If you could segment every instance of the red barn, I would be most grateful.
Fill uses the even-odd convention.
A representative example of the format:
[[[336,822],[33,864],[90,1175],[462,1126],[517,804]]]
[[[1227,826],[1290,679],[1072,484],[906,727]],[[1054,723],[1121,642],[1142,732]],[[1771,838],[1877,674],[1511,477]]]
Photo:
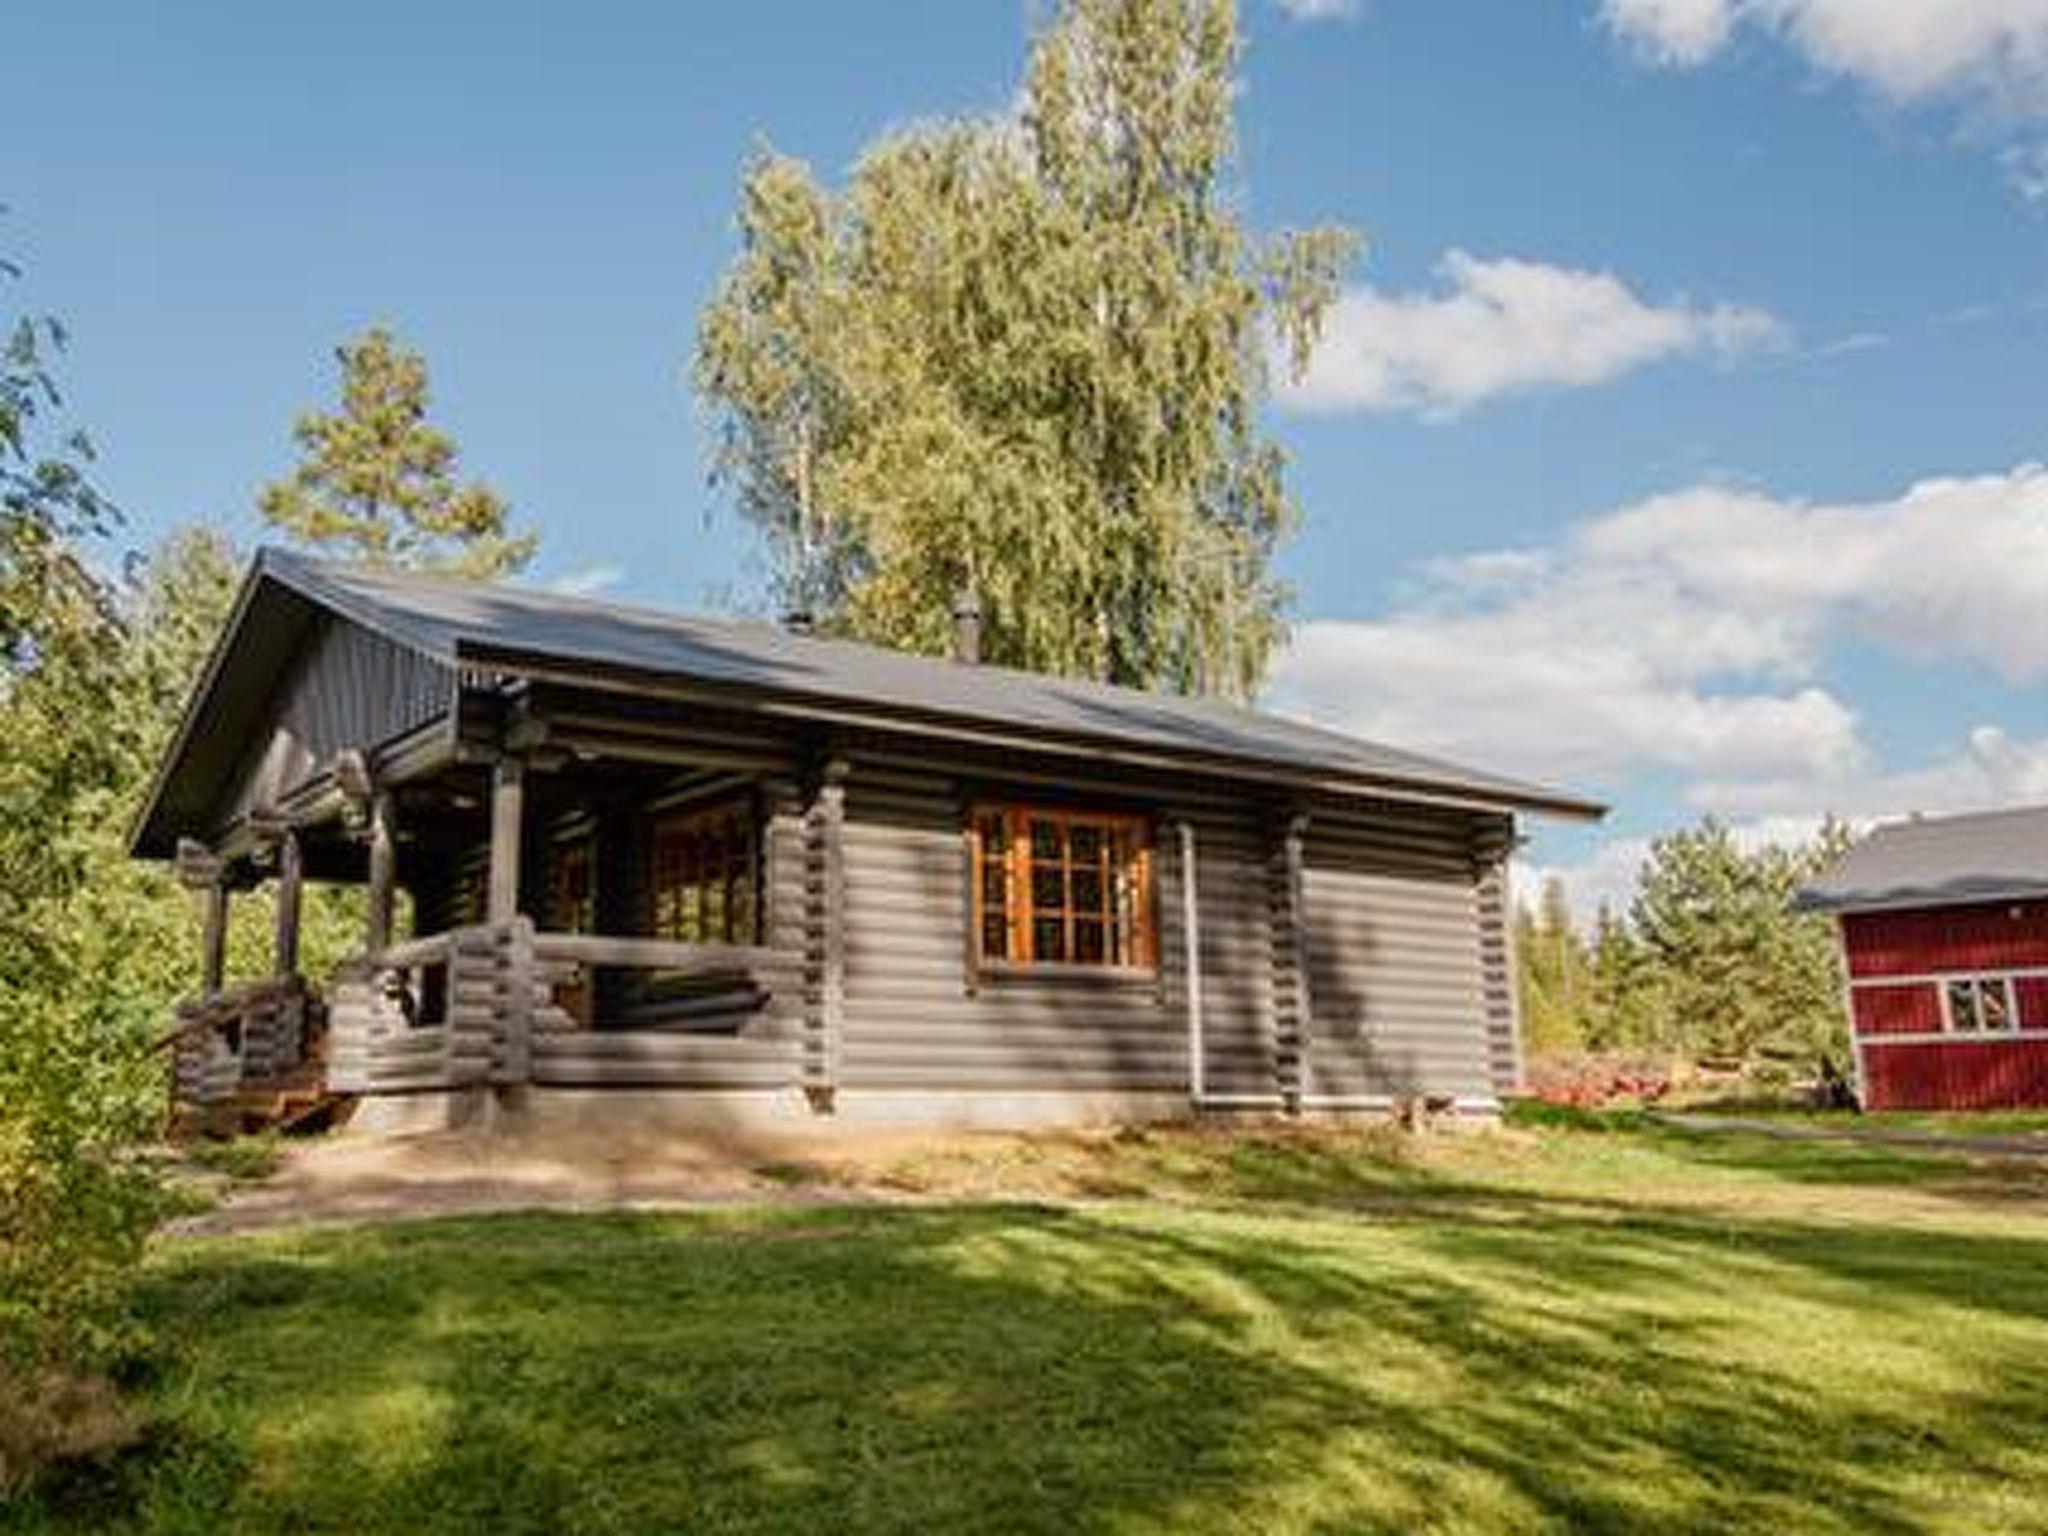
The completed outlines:
[[[2048,1106],[2048,807],[1912,820],[1879,826],[1801,893],[1801,907],[1837,914],[1847,979],[1847,1003],[1861,1094],[1868,1108],[1957,1109]]]

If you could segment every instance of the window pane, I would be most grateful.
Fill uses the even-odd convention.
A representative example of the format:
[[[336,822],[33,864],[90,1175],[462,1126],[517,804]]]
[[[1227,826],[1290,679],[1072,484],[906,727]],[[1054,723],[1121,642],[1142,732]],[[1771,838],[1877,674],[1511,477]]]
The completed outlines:
[[[971,823],[980,864],[974,874],[977,915],[975,934],[983,957],[1021,963],[1039,962],[1105,966],[1135,966],[1156,964],[1147,934],[1151,904],[1148,840],[1137,818],[1106,812],[1082,813],[1016,806],[976,808]]]
[[[1031,822],[1031,851],[1033,859],[1055,861],[1062,857],[1063,849],[1062,829],[1059,823],[1051,820],[1035,818]]]
[[[1033,924],[1033,960],[1061,962],[1066,959],[1065,934],[1064,922],[1059,918],[1035,917]]]
[[[1976,1006],[1976,991],[1973,983],[1966,979],[1948,982],[1947,991],[1952,1029],[1959,1031],[1976,1031],[1979,1027]]]
[[[1985,980],[1979,984],[1978,995],[1981,1028],[1990,1031],[2002,1031],[2012,1028],[2012,1013],[2005,979]]]

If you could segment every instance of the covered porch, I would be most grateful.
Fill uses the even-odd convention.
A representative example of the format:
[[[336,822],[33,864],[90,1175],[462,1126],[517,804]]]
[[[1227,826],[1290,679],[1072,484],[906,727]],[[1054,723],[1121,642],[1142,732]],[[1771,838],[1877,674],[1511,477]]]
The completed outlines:
[[[360,1100],[453,1095],[472,1110],[519,1096],[524,1089],[676,1088],[786,1094],[797,1109],[830,1107],[831,1054],[818,1027],[835,992],[836,836],[841,768],[766,742],[724,749],[680,740],[588,742],[544,728],[526,715],[514,748],[496,728],[464,745],[456,732],[437,728],[408,752],[344,752],[308,791],[241,818],[211,846],[187,838],[178,846],[177,870],[202,899],[202,985],[171,1033],[173,1127],[188,1132],[223,1133],[342,1120]],[[357,884],[364,891],[361,948],[317,975],[302,963],[299,931],[311,881]],[[238,893],[273,887],[276,916],[270,975],[226,978],[228,916]]]

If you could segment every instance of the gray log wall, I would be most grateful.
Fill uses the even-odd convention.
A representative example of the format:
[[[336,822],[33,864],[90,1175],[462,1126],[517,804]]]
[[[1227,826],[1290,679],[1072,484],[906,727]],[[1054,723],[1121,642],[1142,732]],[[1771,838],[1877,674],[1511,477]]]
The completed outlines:
[[[962,828],[966,792],[956,776],[856,764],[848,784],[845,825],[846,964],[839,1080],[843,1087],[988,1091],[1185,1090],[1191,1081],[1180,863],[1172,823],[1185,818],[1195,827],[1206,1094],[1248,1104],[1437,1097],[1484,1102],[1515,1086],[1514,1025],[1502,867],[1508,818],[1405,805],[1371,811],[1313,808],[1298,846],[1299,934],[1292,932],[1285,820],[1271,810],[1157,794],[1127,798],[1156,809],[1160,966],[1155,974],[975,974],[970,949],[970,872]]]

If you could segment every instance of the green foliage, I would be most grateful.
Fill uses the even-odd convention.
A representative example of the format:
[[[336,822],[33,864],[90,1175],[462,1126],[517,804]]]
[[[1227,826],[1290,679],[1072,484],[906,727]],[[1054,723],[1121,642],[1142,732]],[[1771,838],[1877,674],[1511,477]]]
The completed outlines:
[[[1014,116],[923,125],[887,137],[862,156],[843,195],[826,191],[802,164],[764,152],[745,175],[739,219],[743,248],[701,318],[694,373],[719,431],[715,471],[771,542],[781,596],[837,630],[907,649],[943,653],[957,595],[972,592],[983,610],[983,653],[994,661],[1145,686],[1250,693],[1279,634],[1283,596],[1269,565],[1293,516],[1280,451],[1257,421],[1272,354],[1299,370],[1355,242],[1333,228],[1257,242],[1244,229],[1230,194],[1237,31],[1231,0],[1065,0],[1036,42]]]
[[[1631,912],[1631,925],[1658,971],[1664,1010],[1679,1038],[1696,1054],[1752,1063],[1764,1058],[1813,1064],[1826,1054],[1841,1060],[1844,1035],[1838,967],[1830,919],[1792,911],[1799,886],[1844,847],[1848,833],[1832,822],[1810,843],[1793,849],[1772,845],[1744,853],[1724,826],[1709,820],[1699,827],[1660,838],[1652,846]]]
[[[50,365],[66,344],[66,331],[55,318],[12,310],[0,307],[0,658],[11,672],[42,646],[65,643],[77,628],[97,620],[98,587],[74,557],[72,539],[108,530],[119,519],[115,508],[90,482],[91,442],[82,430],[60,424],[63,400]],[[0,258],[0,280],[18,279],[18,269]]]
[[[379,564],[393,564],[476,577],[506,576],[527,564],[538,538],[507,532],[507,507],[484,483],[457,484],[454,441],[427,423],[428,379],[423,357],[399,346],[387,329],[374,328],[336,351],[343,379],[340,411],[306,413],[295,425],[294,438],[306,457],[292,475],[263,489],[258,504],[264,518],[301,543]]]
[[[1832,820],[1805,845],[1742,850],[1725,827],[1710,821],[1655,841],[1640,873],[1637,895],[1626,918],[1602,909],[1589,942],[1578,933],[1557,884],[1546,886],[1541,914],[1517,913],[1517,952],[1525,1037],[1533,1054],[1576,1050],[1655,1052],[1753,1067],[1769,1063],[1805,1072],[1828,1058],[1840,1064],[1846,1048],[1834,938],[1828,918],[1792,910],[1797,889],[1847,844],[1847,829]]]
[[[35,613],[33,644],[15,653],[0,691],[0,1383],[40,1395],[43,1408],[0,1417],[0,1483],[20,1475],[33,1459],[97,1443],[121,1421],[94,1377],[137,1343],[127,1301],[144,1239],[165,1208],[163,1186],[141,1149],[158,1135],[166,1105],[165,1056],[155,1047],[169,1025],[173,1001],[196,990],[198,952],[194,900],[160,868],[131,861],[124,842],[195,678],[232,601],[238,562],[223,538],[206,530],[185,530],[113,583],[95,577],[69,544],[58,546],[81,601],[43,604]],[[352,899],[309,900],[304,931],[308,958],[336,951],[361,931]],[[231,939],[237,964],[268,971],[270,915],[261,902],[243,902]]]
[[[1583,1047],[1593,981],[1585,946],[1573,926],[1563,885],[1553,877],[1543,887],[1539,909],[1533,913],[1519,904],[1515,915],[1520,1011],[1525,1047],[1534,1055],[1554,1054]]]
[[[1665,998],[1664,973],[1630,924],[1603,906],[1598,914],[1590,946],[1591,998],[1584,1024],[1584,1046],[1601,1051],[1632,1050],[1668,1051],[1677,1047]]]
[[[125,1432],[125,1418],[100,1375],[137,1342],[127,1301],[145,1237],[164,1209],[164,1190],[144,1152],[165,1112],[165,1058],[157,1048],[176,999],[195,990],[198,965],[194,900],[161,870],[131,861],[125,842],[191,687],[232,603],[239,561],[221,536],[189,529],[109,578],[87,556],[115,524],[112,510],[85,479],[89,445],[50,425],[59,397],[46,365],[63,332],[53,322],[25,319],[4,323],[9,342],[0,351],[0,1405],[0,1488],[22,1479],[40,1458],[83,1453]],[[330,895],[309,901],[304,931],[308,959],[339,949],[355,901]],[[236,963],[268,969],[269,913],[245,901],[230,938]]]
[[[0,701],[0,1042],[0,1358],[18,1373],[97,1366],[124,1347],[122,1299],[142,1241],[160,1210],[158,1182],[134,1149],[155,1134],[163,1109],[163,1063],[151,1047],[167,1021],[169,1000],[189,986],[189,900],[161,874],[128,861],[122,838],[201,652],[199,639],[225,606],[229,557],[217,538],[196,533],[180,537],[120,586],[100,585],[68,550],[66,556],[92,600],[40,613],[38,643],[11,667]]]
[[[121,594],[89,569],[75,541],[108,528],[113,514],[83,476],[89,448],[77,433],[48,443],[46,414],[60,399],[47,371],[44,347],[62,344],[59,326],[25,318],[8,323],[9,343],[0,358],[0,1387],[12,1396],[61,1386],[118,1354],[128,1341],[122,1304],[144,1238],[157,1213],[158,1186],[132,1150],[151,1128],[149,1083],[155,1078],[122,977],[153,952],[119,899],[93,882],[119,836],[121,795],[150,729]],[[64,1443],[66,1433],[47,1414],[9,1414],[0,1481],[18,1480],[36,1446]],[[96,1400],[88,1387],[66,1399]]]

